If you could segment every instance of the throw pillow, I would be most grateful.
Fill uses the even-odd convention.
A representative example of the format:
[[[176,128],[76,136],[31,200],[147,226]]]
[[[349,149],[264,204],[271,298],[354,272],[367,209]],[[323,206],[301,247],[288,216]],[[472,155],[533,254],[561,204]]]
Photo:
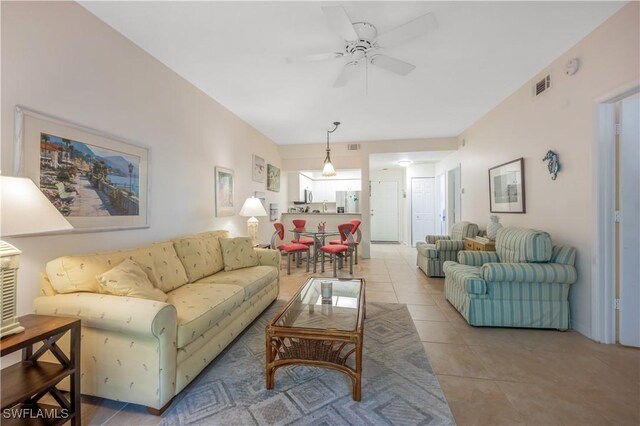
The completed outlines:
[[[220,240],[225,268],[225,271],[230,271],[243,268],[255,266],[259,266],[259,260],[256,252],[252,244],[251,238],[245,237],[240,237],[236,238],[221,238]]]
[[[155,300],[163,302],[167,301],[167,295],[159,289],[155,288],[144,271],[137,263],[130,259],[127,259],[122,262],[113,268],[96,277],[100,285],[105,292],[116,295]]]

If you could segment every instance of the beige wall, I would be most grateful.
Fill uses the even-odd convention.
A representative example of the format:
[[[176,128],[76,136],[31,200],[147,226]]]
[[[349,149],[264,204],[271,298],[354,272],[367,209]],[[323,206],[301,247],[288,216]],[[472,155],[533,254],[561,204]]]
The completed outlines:
[[[612,95],[634,81],[637,83],[640,75],[639,3],[631,2],[606,22],[561,56],[461,135],[467,144],[438,164],[437,173],[454,168],[458,163],[462,163],[462,219],[478,223],[484,229],[489,219],[488,168],[521,157],[525,158],[526,214],[499,214],[503,225],[529,227],[549,231],[555,243],[573,244],[579,251],[577,265],[580,280],[571,289],[572,325],[587,337],[591,335],[592,248],[595,224],[594,205],[594,185],[595,103],[604,96]],[[562,168],[556,181],[552,181],[542,159],[549,148],[558,154]],[[532,94],[533,83],[548,73],[552,75],[552,89],[536,98]],[[564,73],[565,64],[573,57],[579,57],[581,64],[580,70],[572,77]]]
[[[37,293],[37,277],[47,261],[61,255],[131,247],[184,234],[226,227],[234,235],[245,235],[246,217],[214,218],[214,165],[235,169],[235,200],[238,212],[245,198],[258,189],[267,193],[267,202],[278,202],[281,209],[286,208],[286,178],[281,182],[281,193],[266,192],[266,184],[251,182],[251,154],[259,154],[269,163],[281,166],[277,145],[238,118],[77,4],[72,2],[2,2],[1,161],[3,174],[12,175],[14,109],[17,104],[115,134],[151,147],[151,227],[147,229],[55,236],[6,238],[23,251],[19,276],[19,313],[31,312],[31,302]],[[272,227],[267,218],[260,218],[260,240],[266,242],[270,238]]]

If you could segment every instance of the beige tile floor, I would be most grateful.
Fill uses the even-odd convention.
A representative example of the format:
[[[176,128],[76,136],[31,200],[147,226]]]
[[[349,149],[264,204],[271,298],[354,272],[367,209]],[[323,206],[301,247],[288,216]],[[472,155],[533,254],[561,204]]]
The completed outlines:
[[[613,345],[600,345],[573,331],[471,328],[443,296],[443,279],[430,279],[415,267],[415,250],[408,247],[395,245],[373,245],[371,259],[363,260],[355,268],[354,275],[365,277],[367,285],[367,302],[406,303],[434,370],[458,425],[515,425],[519,424],[542,425],[640,425],[640,351]],[[161,419],[146,413],[145,407],[83,396],[82,416],[84,425],[156,425]],[[301,267],[293,270],[289,277],[283,269],[280,298],[289,299],[308,276]]]

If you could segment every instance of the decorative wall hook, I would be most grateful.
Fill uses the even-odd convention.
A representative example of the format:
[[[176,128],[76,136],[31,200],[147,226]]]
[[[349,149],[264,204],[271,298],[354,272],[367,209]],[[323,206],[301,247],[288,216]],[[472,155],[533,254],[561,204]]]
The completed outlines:
[[[547,163],[549,173],[551,174],[551,179],[556,181],[557,174],[560,170],[560,165],[558,155],[551,150],[550,149],[542,160],[543,162],[549,160],[548,165]]]

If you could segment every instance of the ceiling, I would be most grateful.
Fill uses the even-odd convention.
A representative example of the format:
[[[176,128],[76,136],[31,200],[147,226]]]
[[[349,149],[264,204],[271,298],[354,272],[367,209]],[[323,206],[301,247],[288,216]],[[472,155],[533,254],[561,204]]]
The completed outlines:
[[[407,160],[412,161],[412,165],[426,164],[430,163],[432,164],[440,161],[453,152],[454,151],[425,151],[423,152],[409,152],[387,153],[373,153],[369,155],[369,164],[370,170],[377,170],[402,168],[402,166],[398,164],[398,161]]]
[[[342,121],[342,126],[331,138],[336,142],[421,138],[455,136],[459,134],[623,6],[624,2],[231,2],[101,2],[85,1],[80,4],[237,115],[279,144],[301,144],[322,142],[333,121]],[[332,88],[344,61],[340,59],[323,62],[287,64],[285,57],[343,50],[344,42],[327,26],[321,5],[343,5],[352,22],[369,21],[382,33],[430,11],[435,15],[439,27],[425,36],[382,52],[413,64],[418,67],[405,77],[369,66],[367,92],[364,69],[345,88]]]

